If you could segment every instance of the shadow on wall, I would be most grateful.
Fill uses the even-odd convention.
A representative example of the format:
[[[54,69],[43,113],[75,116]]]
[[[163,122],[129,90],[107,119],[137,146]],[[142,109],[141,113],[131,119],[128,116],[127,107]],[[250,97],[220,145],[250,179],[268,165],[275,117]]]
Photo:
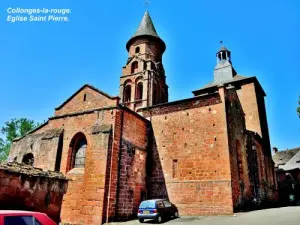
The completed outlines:
[[[156,141],[153,130],[151,128],[150,135],[151,133],[149,140],[149,148],[147,157],[146,168],[146,182],[147,188],[146,199],[159,199],[157,198],[169,199],[169,198],[164,175],[162,167],[159,153],[157,147]]]
[[[112,221],[113,217],[109,211],[110,210],[111,212],[111,209],[107,208],[108,204],[109,192],[109,186],[111,171],[111,165],[112,141],[113,143],[112,133],[110,133],[109,138],[108,148],[106,168],[105,184],[104,193],[103,205],[102,216],[102,222],[110,222]],[[110,215],[112,218],[109,218]],[[108,221],[107,220],[108,217]]]

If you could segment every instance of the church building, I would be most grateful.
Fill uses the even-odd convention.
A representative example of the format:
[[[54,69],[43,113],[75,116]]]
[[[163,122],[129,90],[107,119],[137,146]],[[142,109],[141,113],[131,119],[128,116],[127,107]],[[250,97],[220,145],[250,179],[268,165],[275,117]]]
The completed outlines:
[[[212,83],[193,91],[190,98],[168,102],[168,87],[163,62],[163,55],[166,49],[166,44],[156,31],[148,11],[146,11],[136,33],[129,40],[126,45],[128,57],[121,72],[119,96],[112,96],[88,84],[82,87],[55,109],[54,115],[47,120],[43,125],[14,141],[10,153],[10,159],[32,165],[43,170],[60,171],[69,179],[68,186],[61,208],[61,218],[63,223],[76,224],[100,224],[108,221],[127,220],[136,216],[139,203],[146,199],[163,198],[168,199],[178,207],[180,215],[230,215],[254,201],[261,202],[269,202],[275,200],[276,186],[273,161],[271,155],[268,126],[264,99],[266,95],[257,78],[242,76],[233,68],[230,51],[223,45],[216,54],[217,63],[212,76]]]

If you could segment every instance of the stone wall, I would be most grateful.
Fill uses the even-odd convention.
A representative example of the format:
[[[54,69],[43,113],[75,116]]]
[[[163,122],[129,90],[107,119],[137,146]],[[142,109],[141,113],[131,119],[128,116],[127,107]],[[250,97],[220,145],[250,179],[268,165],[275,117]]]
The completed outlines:
[[[140,117],[136,114],[129,111],[124,111],[124,118],[121,143],[121,151],[119,160],[119,174],[118,183],[117,206],[116,216],[118,220],[122,220],[136,217],[140,202],[146,198],[146,165],[148,141],[147,139],[148,123],[145,119]]]
[[[149,162],[151,169],[148,174],[148,197],[154,198],[159,197],[168,197],[179,209],[180,215],[210,215],[233,214],[232,201],[231,179],[227,131],[223,88],[220,92],[208,95],[157,106],[143,111],[144,116],[148,117],[151,122],[154,135],[152,153]]]
[[[63,197],[67,190],[68,182],[65,176],[59,173],[46,171],[22,164],[14,163],[8,163],[6,164],[0,164],[0,210],[22,210],[42,212],[46,214],[58,223],[60,219],[60,214]]]
[[[106,200],[104,208],[109,211],[103,212],[103,221],[106,221],[107,215],[109,221],[114,220],[124,220],[135,217],[140,203],[145,198],[146,190],[146,164],[148,140],[148,130],[149,122],[137,114],[125,108],[117,111],[113,143],[113,146],[108,157],[112,167],[107,167],[107,172],[110,173],[111,180],[107,179],[108,182],[105,196],[109,196],[109,202]],[[107,203],[109,205],[108,210],[106,207]]]
[[[112,97],[105,93],[104,93],[90,85],[85,85],[80,89],[60,106],[56,108],[55,112],[55,116],[59,116],[71,113],[87,111],[88,110],[97,109],[105,107],[115,106],[116,105],[118,100],[116,97]]]
[[[54,171],[60,171],[60,165],[55,162],[60,162],[61,155],[61,151],[62,151],[61,147],[63,136],[63,128],[58,128],[56,129],[49,129],[45,131],[26,135],[26,136],[13,142],[10,152],[9,157],[10,161],[15,161],[21,163],[25,155],[31,153],[34,157],[34,162],[33,166],[40,168],[49,170]]]
[[[250,185],[248,165],[247,158],[247,151],[245,139],[245,123],[244,114],[238,97],[236,91],[234,87],[229,87],[226,91],[226,96],[225,100],[227,120],[229,147],[230,156],[231,174],[232,185],[233,203],[234,208],[236,208],[243,204],[246,201],[251,198],[251,190]]]

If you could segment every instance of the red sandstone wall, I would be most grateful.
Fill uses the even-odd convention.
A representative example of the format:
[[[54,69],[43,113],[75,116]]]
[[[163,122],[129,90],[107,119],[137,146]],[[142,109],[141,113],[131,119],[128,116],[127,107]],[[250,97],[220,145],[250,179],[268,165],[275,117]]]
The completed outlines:
[[[257,132],[262,137],[261,124],[259,116],[258,105],[256,94],[255,84],[254,83],[250,83],[248,84],[242,85],[240,90],[236,90],[241,103],[243,110],[245,114],[246,129],[252,131]]]
[[[145,119],[134,113],[127,110],[117,109],[115,119],[114,134],[111,151],[108,152],[108,157],[107,172],[105,192],[105,196],[110,196],[105,199],[104,205],[103,220],[104,223],[108,219],[108,221],[115,220],[122,220],[134,217],[136,216],[137,208],[145,192],[146,187],[145,183],[146,165],[147,132],[148,123]],[[106,209],[108,204],[108,212]]]
[[[60,166],[60,171],[64,173],[70,180],[68,190],[64,198],[61,216],[63,222],[75,224],[98,224],[102,222],[103,212],[107,212],[103,207],[105,202],[104,195],[107,179],[107,156],[109,156],[112,143],[112,138],[111,133],[94,132],[96,124],[102,125],[102,124],[114,126],[115,118],[116,113],[114,109],[104,109],[102,110],[94,111],[65,116],[50,118],[46,127],[45,131],[56,128],[63,128],[64,130],[62,149],[62,154]],[[83,133],[87,140],[86,161],[84,169],[76,169],[70,170],[69,163],[70,157],[70,144],[74,136],[79,132]],[[36,165],[40,165],[45,162],[44,158],[38,155],[35,158]],[[58,143],[52,145],[53,149],[58,149]],[[65,113],[73,112],[71,107],[69,111],[65,111]],[[41,152],[45,146],[40,146]],[[38,129],[35,133],[42,133]],[[55,160],[52,156],[51,160]]]
[[[149,175],[148,192],[148,197],[154,198],[166,195],[172,202],[176,204],[181,215],[203,215],[230,214],[233,212],[232,205],[232,200],[231,179],[227,131],[225,112],[225,107],[221,100],[223,98],[217,94],[197,98],[185,102],[181,102],[155,108],[151,110],[151,118],[150,112],[144,111],[144,113],[151,120],[154,134],[153,158],[148,160],[153,162],[152,170]]]
[[[10,150],[9,159],[21,163],[25,154],[32,153],[35,160],[33,166],[35,167],[53,171],[57,170],[56,166],[56,162],[59,143],[62,139],[63,135],[63,129],[53,129],[49,130],[45,130],[42,132],[39,130],[31,134],[26,136],[18,141],[14,141]]]
[[[51,125],[56,127],[63,126],[65,130],[64,137],[61,165],[61,170],[71,180],[69,183],[69,187],[64,199],[62,211],[62,221],[64,222],[80,224],[92,224],[101,223],[102,219],[105,187],[106,177],[107,155],[111,147],[111,133],[93,133],[93,128],[98,121],[99,125],[113,123],[115,118],[115,112],[111,110],[106,110],[83,115],[64,117],[66,118],[54,119],[49,121]],[[85,168],[79,169],[74,169],[70,170],[69,163],[70,157],[70,144],[73,137],[79,132],[83,133],[86,136],[87,144],[85,164]],[[76,216],[80,213],[80,217]]]
[[[116,219],[127,219],[136,217],[139,204],[146,196],[146,170],[147,148],[147,133],[148,121],[131,112],[125,110],[124,112],[121,144],[121,148],[119,169],[118,188],[117,198]]]
[[[46,177],[34,177],[29,175],[17,173],[18,172],[13,173],[2,169],[0,169],[0,210],[21,210],[36,211],[45,213],[55,221],[59,223],[61,207],[63,196],[66,191],[67,187],[67,181],[53,178],[51,180]]]
[[[243,110],[245,114],[246,128],[251,131],[257,132],[262,139],[261,143],[257,144],[257,153],[259,170],[260,178],[260,182],[261,196],[265,196],[266,188],[261,185],[264,183],[269,187],[273,187],[276,186],[274,171],[274,164],[271,157],[270,144],[268,126],[264,98],[263,94],[259,88],[255,86],[256,85],[253,81],[252,83],[244,84],[242,85],[240,90],[237,91]],[[272,199],[276,198],[276,196],[270,196],[267,198]],[[273,195],[277,194],[273,191],[272,191]]]
[[[227,115],[227,119],[228,135],[230,156],[231,174],[232,183],[233,201],[234,208],[238,207],[251,198],[251,192],[249,176],[248,164],[246,147],[247,143],[244,138],[245,124],[244,114],[239,100],[235,89],[229,89],[225,91],[226,95],[226,99],[225,102]]]
[[[70,113],[79,112],[103,107],[114,106],[116,105],[116,99],[113,99],[109,98],[94,90],[89,87],[86,87],[78,93],[69,101],[63,106],[55,111],[55,115],[58,116]],[[84,94],[86,94],[86,101],[82,101],[84,100]]]

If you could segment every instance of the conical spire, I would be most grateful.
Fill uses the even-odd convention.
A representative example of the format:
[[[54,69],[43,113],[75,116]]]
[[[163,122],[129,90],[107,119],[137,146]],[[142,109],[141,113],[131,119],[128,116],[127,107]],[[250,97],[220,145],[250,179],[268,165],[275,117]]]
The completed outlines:
[[[133,37],[146,35],[150,36],[154,36],[159,38],[159,37],[154,26],[151,18],[148,11],[146,11],[139,26],[137,31],[133,36]]]
[[[148,11],[146,11],[138,28],[136,32],[127,43],[126,46],[127,50],[128,50],[133,40],[134,40],[139,37],[143,37],[145,36],[149,37],[153,37],[159,40],[163,46],[164,51],[166,47],[164,42],[163,41],[158,35],[154,26],[152,20]]]

